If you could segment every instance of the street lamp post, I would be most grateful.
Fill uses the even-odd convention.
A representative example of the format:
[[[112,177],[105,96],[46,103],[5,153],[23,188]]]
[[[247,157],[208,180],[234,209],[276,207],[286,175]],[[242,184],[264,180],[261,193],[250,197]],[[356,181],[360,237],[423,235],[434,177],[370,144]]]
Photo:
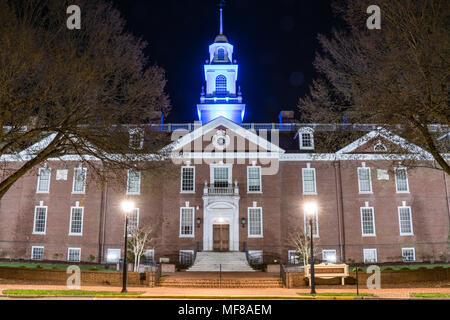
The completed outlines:
[[[313,229],[313,223],[314,215],[317,211],[317,205],[314,203],[309,203],[305,205],[305,210],[309,218],[310,230],[310,241],[311,241],[310,245],[311,253],[310,252],[311,258],[311,266],[310,270],[311,284],[311,294],[316,294],[315,287],[315,279],[314,258],[314,246],[313,248],[314,243],[313,238],[314,238]]]
[[[126,201],[122,202],[122,208],[124,212],[126,217],[125,222],[125,231],[124,250],[123,269],[123,282],[122,293],[127,293],[127,251],[128,231],[128,214],[134,210],[134,203],[131,201]]]

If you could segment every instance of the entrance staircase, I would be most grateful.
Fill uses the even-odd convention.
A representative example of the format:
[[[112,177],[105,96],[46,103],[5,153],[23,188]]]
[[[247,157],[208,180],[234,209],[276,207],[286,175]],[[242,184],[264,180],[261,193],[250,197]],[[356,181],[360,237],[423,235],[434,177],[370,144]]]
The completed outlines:
[[[246,254],[242,252],[198,252],[194,264],[191,268],[186,271],[191,272],[220,272],[218,271],[227,272],[255,272],[255,270],[251,268],[247,261]]]

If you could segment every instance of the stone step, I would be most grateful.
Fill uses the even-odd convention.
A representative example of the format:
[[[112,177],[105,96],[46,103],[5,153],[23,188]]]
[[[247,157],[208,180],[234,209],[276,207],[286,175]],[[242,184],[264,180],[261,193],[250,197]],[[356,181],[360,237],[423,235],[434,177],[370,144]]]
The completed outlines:
[[[221,270],[224,272],[255,272],[249,265],[247,261],[245,253],[241,252],[198,252],[194,264],[191,268],[186,271],[191,272],[218,272]]]
[[[278,288],[283,287],[281,279],[267,279],[249,280],[241,279],[237,280],[223,279],[222,281],[218,280],[206,279],[172,279],[168,278],[166,279],[161,279],[159,285],[159,286],[164,287],[183,287],[187,288],[191,287],[200,288]]]

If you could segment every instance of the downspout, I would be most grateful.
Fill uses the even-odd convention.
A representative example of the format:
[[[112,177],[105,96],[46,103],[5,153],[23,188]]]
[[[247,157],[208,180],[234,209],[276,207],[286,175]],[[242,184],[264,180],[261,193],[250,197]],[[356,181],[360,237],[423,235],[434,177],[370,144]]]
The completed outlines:
[[[340,160],[334,162],[335,172],[336,197],[337,206],[338,222],[339,237],[340,257],[341,262],[344,263],[346,259],[345,250],[345,235],[344,222],[343,205],[342,182],[341,175],[341,171]]]
[[[445,193],[446,199],[447,210],[449,221],[449,233],[448,237],[450,238],[450,210],[449,197],[447,183],[446,172],[443,172],[444,182]]]
[[[98,263],[102,264],[103,260],[104,247],[105,237],[105,223],[106,219],[107,201],[107,193],[108,185],[106,181],[105,183],[102,192],[101,200],[100,217],[99,238],[98,259]]]

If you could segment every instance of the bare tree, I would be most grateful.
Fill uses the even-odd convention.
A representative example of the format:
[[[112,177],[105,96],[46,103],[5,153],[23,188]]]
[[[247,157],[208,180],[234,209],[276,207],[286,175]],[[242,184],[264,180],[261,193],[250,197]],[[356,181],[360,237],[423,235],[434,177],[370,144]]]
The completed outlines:
[[[128,249],[132,252],[134,259],[134,272],[138,272],[141,258],[144,254],[147,249],[152,245],[153,240],[151,237],[153,231],[152,227],[148,226],[143,226],[145,227],[130,228],[129,232],[130,238],[128,242]]]
[[[289,245],[295,248],[295,249],[298,254],[299,260],[300,258],[303,262],[305,268],[309,263],[311,255],[311,239],[309,235],[303,232],[292,232],[289,238]],[[314,241],[315,242],[314,251],[314,256],[316,256],[320,251],[318,247],[318,240]]]
[[[377,1],[377,5],[381,8],[381,30],[368,30],[366,23],[368,18],[367,9],[374,1],[341,0],[335,7],[346,23],[346,28],[333,31],[330,38],[320,34],[318,38],[323,50],[316,55],[315,66],[319,76],[310,87],[310,94],[300,99],[299,108],[305,120],[321,123],[330,123],[377,124],[380,129],[393,133],[422,148],[426,152],[416,152],[415,157],[403,163],[406,167],[425,166],[444,171],[450,175],[448,139],[442,139],[449,131],[450,117],[449,96],[450,64],[450,45],[449,28],[450,3],[445,0],[385,0]],[[398,150],[391,150],[391,154],[405,153],[405,146],[400,144]],[[344,142],[329,134],[329,143],[335,144]]]
[[[124,169],[149,170],[164,163],[160,161],[148,161],[151,153],[152,159],[165,158],[158,152],[167,142],[166,134],[151,129],[152,120],[169,111],[170,100],[164,91],[166,82],[163,69],[151,64],[144,53],[146,43],[125,31],[125,22],[118,11],[104,0],[80,0],[76,3],[81,7],[82,17],[81,30],[69,30],[66,26],[68,1],[52,0],[0,0],[0,123],[0,200],[14,183],[38,165],[49,159],[77,159],[90,168],[90,172],[98,178],[111,181],[119,176],[123,177]],[[130,135],[136,138],[131,140],[138,143],[130,143]]]

